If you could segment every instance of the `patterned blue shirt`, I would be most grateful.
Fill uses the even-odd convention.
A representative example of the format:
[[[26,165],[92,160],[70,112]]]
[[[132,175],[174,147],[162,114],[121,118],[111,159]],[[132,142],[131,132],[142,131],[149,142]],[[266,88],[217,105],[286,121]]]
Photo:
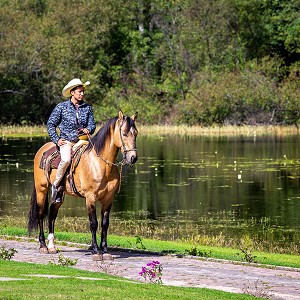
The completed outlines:
[[[84,128],[88,129],[90,134],[94,133],[96,127],[93,114],[92,107],[88,104],[82,101],[78,106],[77,117],[76,114],[76,108],[70,99],[56,105],[49,118],[47,124],[47,130],[51,140],[57,145],[59,139],[62,138],[67,140],[71,142],[77,142],[79,139],[79,129]],[[59,136],[55,128],[59,128],[60,134]]]

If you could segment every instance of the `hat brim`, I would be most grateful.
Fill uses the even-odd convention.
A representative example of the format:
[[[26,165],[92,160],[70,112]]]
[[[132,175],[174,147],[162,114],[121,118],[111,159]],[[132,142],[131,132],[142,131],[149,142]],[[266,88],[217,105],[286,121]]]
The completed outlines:
[[[90,81],[86,81],[85,83],[81,84],[77,84],[71,85],[67,87],[66,86],[62,92],[62,95],[67,98],[71,97],[70,91],[76,87],[80,86],[87,87],[85,86],[90,85]]]

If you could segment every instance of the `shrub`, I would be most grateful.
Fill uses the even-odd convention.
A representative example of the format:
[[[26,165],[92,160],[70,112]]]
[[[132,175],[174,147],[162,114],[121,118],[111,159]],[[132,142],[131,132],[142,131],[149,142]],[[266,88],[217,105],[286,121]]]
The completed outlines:
[[[260,73],[252,70],[250,67],[240,71],[236,71],[217,73],[210,71],[199,73],[195,78],[190,88],[186,101],[181,101],[177,106],[179,113],[177,117],[177,122],[184,123],[191,125],[199,124],[206,125],[236,125],[249,124],[253,125],[270,123],[274,122],[274,111],[277,107],[277,100],[275,84],[272,80]]]

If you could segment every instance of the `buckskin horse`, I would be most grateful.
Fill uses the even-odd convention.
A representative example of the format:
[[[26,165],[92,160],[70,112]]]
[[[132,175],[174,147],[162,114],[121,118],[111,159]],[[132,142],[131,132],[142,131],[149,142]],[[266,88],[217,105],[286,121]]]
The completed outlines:
[[[111,259],[107,246],[107,233],[109,225],[109,217],[114,197],[114,194],[120,182],[120,175],[116,161],[119,150],[120,149],[123,155],[122,166],[126,164],[133,165],[137,160],[136,138],[138,133],[135,123],[137,116],[137,112],[131,117],[124,116],[120,110],[118,116],[108,120],[90,140],[82,154],[73,173],[73,182],[76,189],[74,189],[68,180],[64,180],[63,187],[64,193],[74,196],[80,196],[86,200],[86,206],[89,219],[92,240],[90,249],[94,260],[101,260],[105,254],[107,259]],[[29,233],[39,228],[39,234],[40,252],[45,253],[57,253],[54,242],[54,226],[58,211],[62,203],[52,203],[49,210],[48,197],[48,191],[55,178],[56,173],[56,169],[52,169],[47,172],[41,168],[41,161],[44,153],[56,145],[52,142],[48,142],[41,147],[36,154],[34,160],[34,186],[31,198],[30,209],[28,215],[28,229]],[[96,232],[98,228],[98,223],[96,211],[96,204],[98,200],[101,204],[101,242],[99,247],[97,240]],[[43,222],[48,213],[48,248],[46,244],[43,223]]]

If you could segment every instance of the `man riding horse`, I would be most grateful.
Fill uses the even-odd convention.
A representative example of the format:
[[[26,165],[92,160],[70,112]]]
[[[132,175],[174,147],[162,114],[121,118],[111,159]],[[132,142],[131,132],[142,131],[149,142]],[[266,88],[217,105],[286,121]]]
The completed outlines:
[[[90,250],[91,250],[93,260],[110,259],[113,257],[108,253],[107,238],[109,224],[110,212],[113,202],[114,194],[118,187],[120,188],[122,166],[135,164],[138,158],[136,143],[138,132],[135,122],[137,118],[137,112],[130,117],[124,115],[120,110],[118,116],[108,119],[98,131],[89,141],[86,147],[79,147],[78,150],[83,149],[79,160],[75,159],[76,163],[75,168],[72,173],[72,183],[68,180],[61,180],[61,192],[73,196],[84,198],[90,223],[90,227],[92,238]],[[40,252],[45,253],[57,253],[54,241],[54,230],[55,222],[59,209],[63,203],[61,202],[52,202],[48,212],[48,189],[53,184],[57,177],[55,168],[44,168],[43,160],[44,162],[45,153],[52,152],[56,145],[52,142],[46,142],[37,152],[34,159],[34,185],[31,197],[30,209],[28,215],[28,229],[29,233],[38,228],[39,232]],[[100,244],[98,244],[96,235],[98,227],[98,223],[96,211],[97,203],[101,203],[101,237]],[[48,244],[47,246],[44,232],[44,219],[48,215]],[[119,151],[121,151],[123,158],[120,162],[116,161]],[[121,170],[117,170],[120,164]]]
[[[82,83],[80,79],[73,79],[63,88],[62,95],[70,99],[57,105],[51,114],[47,123],[48,132],[52,142],[47,142],[36,153],[34,159],[34,186],[31,197],[30,209],[28,215],[28,233],[39,227],[39,233],[40,253],[57,253],[54,241],[54,232],[55,222],[59,209],[63,203],[64,194],[79,197],[85,199],[92,237],[90,249],[94,260],[113,257],[108,253],[107,238],[110,212],[113,202],[115,190],[119,187],[120,189],[122,165],[134,165],[138,159],[136,143],[138,132],[135,123],[138,114],[137,112],[130,117],[125,115],[119,110],[118,116],[108,119],[95,135],[91,139],[89,135],[94,133],[96,127],[91,106],[83,101],[85,87],[90,82]],[[97,238],[98,221],[96,211],[97,202],[101,204],[101,238],[99,246]],[[48,246],[46,242],[44,228],[44,219],[48,215]],[[55,159],[55,164],[51,164],[58,151],[53,151],[55,147],[59,148],[61,160],[56,171],[58,160]],[[48,190],[52,186],[52,201],[48,212]],[[71,157],[75,153],[67,180],[62,180],[71,162]],[[85,142],[80,139],[84,137],[88,140],[87,145],[81,148],[79,144]],[[120,149],[124,159],[120,162],[116,161]],[[121,164],[121,171],[117,169]],[[56,133],[57,127],[60,132]]]
[[[56,105],[47,122],[47,128],[51,141],[55,143],[59,148],[61,159],[57,171],[55,180],[52,186],[52,193],[51,197],[53,202],[58,203],[63,201],[63,189],[60,185],[66,171],[71,161],[71,154],[73,146],[81,140],[86,139],[87,141],[89,135],[94,133],[96,126],[91,105],[90,105],[83,101],[85,88],[91,82],[82,83],[80,79],[73,79],[63,88],[62,93],[63,96],[70,99]],[[59,134],[58,136],[57,129],[59,128]]]

